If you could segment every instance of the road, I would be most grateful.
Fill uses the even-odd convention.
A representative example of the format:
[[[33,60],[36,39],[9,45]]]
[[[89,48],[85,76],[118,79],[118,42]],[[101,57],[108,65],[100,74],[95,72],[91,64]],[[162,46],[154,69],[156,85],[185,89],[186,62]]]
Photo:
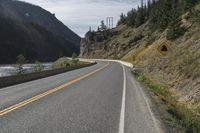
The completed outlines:
[[[131,74],[131,69],[114,62],[103,62],[99,61],[96,65],[45,78],[21,84],[0,89],[0,133],[163,133],[164,131],[159,120],[151,108],[151,103],[147,95],[143,89]]]

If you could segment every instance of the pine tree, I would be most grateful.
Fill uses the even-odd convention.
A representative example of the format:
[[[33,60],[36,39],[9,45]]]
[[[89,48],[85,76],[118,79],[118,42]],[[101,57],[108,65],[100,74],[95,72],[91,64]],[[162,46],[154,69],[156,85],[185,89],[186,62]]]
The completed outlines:
[[[101,32],[101,30],[99,26],[98,25],[97,32]]]
[[[121,12],[119,23],[118,21],[118,25],[122,24],[126,24],[126,16],[122,13]]]
[[[136,23],[135,19],[136,21],[137,11],[134,9],[131,10],[131,11],[127,13],[127,25],[130,26],[134,27]]]
[[[147,3],[147,13],[146,16],[148,20],[149,18],[149,17],[151,10],[152,7],[151,0],[148,0]]]
[[[101,22],[100,28],[101,26],[101,31],[105,31],[106,30],[106,26],[103,20]]]
[[[185,28],[181,27],[181,20],[179,12],[178,14],[177,11],[174,9],[173,9],[171,18],[169,24],[166,34],[166,38],[169,40],[173,40],[177,38],[184,33],[184,29]]]
[[[170,21],[170,20],[172,13],[172,4],[173,3],[169,2],[169,0],[162,0],[156,3],[155,4],[152,11],[151,10],[150,20],[152,28],[153,29],[157,29],[162,31],[166,29],[167,28]]]
[[[181,28],[180,17],[183,14],[191,9],[197,3],[195,2],[200,2],[200,0],[147,0],[147,4],[143,5],[143,0],[141,0],[141,6],[136,9],[133,9],[127,13],[127,17],[123,14],[121,14],[119,23],[117,24],[127,24],[128,26],[137,27],[143,24],[147,21],[149,20],[150,24],[149,22],[150,29],[155,30],[163,31],[167,29],[167,38],[172,39],[174,39],[184,32],[183,28]]]
[[[135,26],[137,27],[141,25],[145,22],[145,18],[144,11],[143,7],[138,7],[137,13],[135,21]]]
[[[181,6],[182,8],[183,13],[184,12],[191,9],[192,6],[195,5],[196,2],[197,4],[198,0],[180,0],[180,5],[183,5]]]

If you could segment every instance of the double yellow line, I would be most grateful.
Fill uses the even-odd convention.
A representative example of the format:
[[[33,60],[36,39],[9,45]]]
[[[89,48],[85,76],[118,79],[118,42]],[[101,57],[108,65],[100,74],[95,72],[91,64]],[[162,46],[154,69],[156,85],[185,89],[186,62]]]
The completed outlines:
[[[13,111],[18,109],[31,103],[42,98],[58,91],[70,86],[71,85],[79,81],[92,75],[103,69],[107,67],[110,63],[108,63],[108,64],[87,74],[74,79],[68,82],[67,83],[60,86],[52,89],[40,94],[26,100],[21,102],[9,107],[2,110],[0,110],[0,117]]]

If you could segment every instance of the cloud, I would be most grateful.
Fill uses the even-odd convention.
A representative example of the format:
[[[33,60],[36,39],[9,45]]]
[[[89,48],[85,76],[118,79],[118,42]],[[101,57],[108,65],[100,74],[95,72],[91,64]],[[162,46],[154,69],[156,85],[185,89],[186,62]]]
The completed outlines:
[[[75,32],[81,36],[85,36],[84,35],[88,30],[90,26],[94,29],[96,29],[100,23],[101,20],[105,20],[106,17],[114,17],[114,21],[116,25],[118,18],[119,20],[119,16],[122,12],[125,13],[131,9],[132,8],[134,8],[138,6],[140,2],[140,0],[24,0],[24,1],[38,5],[51,12],[56,14],[56,17]]]

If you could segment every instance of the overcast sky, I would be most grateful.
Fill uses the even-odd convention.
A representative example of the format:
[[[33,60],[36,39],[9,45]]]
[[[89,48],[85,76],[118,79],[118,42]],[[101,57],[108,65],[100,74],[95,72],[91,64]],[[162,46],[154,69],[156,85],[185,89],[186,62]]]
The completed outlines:
[[[91,25],[92,29],[96,30],[99,25],[101,20],[105,20],[107,16],[108,17],[114,17],[114,22],[116,25],[118,18],[119,20],[119,16],[122,12],[125,13],[131,9],[137,7],[139,3],[140,5],[140,0],[22,0],[33,4],[38,5],[51,12],[51,13],[55,13],[57,18],[62,21],[65,25],[72,29],[75,32],[82,37],[83,37],[86,32],[88,31]]]

